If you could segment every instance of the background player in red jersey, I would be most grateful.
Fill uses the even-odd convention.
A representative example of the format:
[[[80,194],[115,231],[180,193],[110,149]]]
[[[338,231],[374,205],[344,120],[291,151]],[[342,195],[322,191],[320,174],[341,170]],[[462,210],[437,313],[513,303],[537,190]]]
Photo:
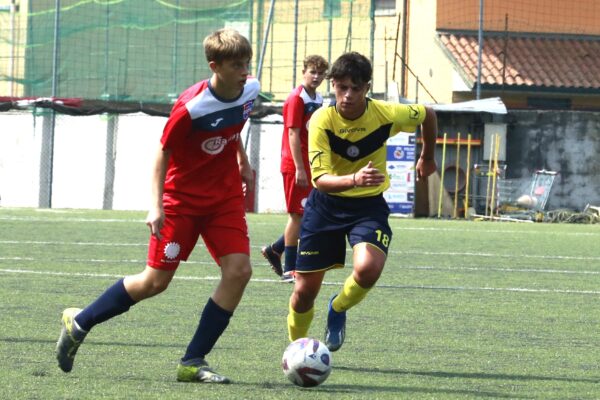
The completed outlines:
[[[282,140],[281,161],[281,166],[287,210],[289,217],[284,233],[280,238],[271,244],[262,248],[262,254],[268,261],[275,273],[281,276],[283,282],[293,282],[297,251],[297,245],[304,205],[312,189],[310,168],[308,160],[308,123],[314,111],[323,105],[323,98],[316,90],[323,80],[329,66],[327,61],[320,55],[310,55],[305,58],[303,64],[303,82],[290,93],[283,106],[283,116],[284,128]],[[282,269],[281,258],[284,252],[284,266]]]
[[[138,302],[163,292],[169,285],[181,260],[186,260],[201,235],[212,257],[220,267],[221,279],[202,311],[198,327],[177,369],[177,380],[187,382],[230,383],[229,379],[209,368],[205,358],[226,328],[252,274],[249,256],[249,241],[244,208],[243,185],[252,186],[253,175],[240,138],[240,132],[249,115],[260,88],[258,81],[248,76],[252,49],[247,39],[234,30],[222,29],[204,38],[204,48],[209,67],[213,73],[211,78],[197,83],[183,92],[175,104],[164,129],[153,167],[151,207],[146,220],[151,231],[147,264],[143,272],[119,280],[83,310],[68,307],[62,314],[62,328],[56,350],[59,367],[67,373],[71,370],[77,349],[92,327],[127,311]]]

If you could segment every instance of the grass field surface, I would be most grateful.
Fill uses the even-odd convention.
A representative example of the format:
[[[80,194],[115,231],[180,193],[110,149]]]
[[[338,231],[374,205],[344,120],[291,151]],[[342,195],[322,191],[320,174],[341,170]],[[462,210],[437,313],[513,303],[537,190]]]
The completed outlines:
[[[59,315],[65,307],[84,307],[120,277],[139,272],[145,264],[148,234],[142,212],[67,210],[0,209],[0,398],[13,399],[596,399],[600,398],[600,225],[528,224],[410,219],[391,219],[394,236],[386,268],[377,286],[362,303],[348,312],[346,344],[333,355],[333,373],[323,385],[308,390],[295,387],[283,376],[279,362],[288,343],[286,325],[287,306],[292,285],[279,282],[260,254],[260,247],[281,235],[287,216],[248,214],[254,275],[229,327],[207,359],[216,370],[235,380],[231,386],[176,383],[175,368],[197,324],[200,311],[217,283],[219,271],[200,242],[187,263],[182,264],[167,292],[135,305],[129,312],[94,328],[80,349],[71,374],[58,370],[54,350],[60,329]],[[350,266],[327,273],[309,335],[322,340],[328,297],[339,290],[350,270]]]

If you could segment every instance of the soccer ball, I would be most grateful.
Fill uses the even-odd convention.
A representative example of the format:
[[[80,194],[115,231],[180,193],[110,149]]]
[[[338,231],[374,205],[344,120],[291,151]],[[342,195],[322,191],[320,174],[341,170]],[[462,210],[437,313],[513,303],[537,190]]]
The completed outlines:
[[[294,384],[302,387],[313,387],[322,383],[327,379],[331,372],[332,364],[332,360],[330,352],[326,345],[318,340],[311,338],[300,338],[291,343],[286,349],[283,355],[282,362],[283,371],[286,377]]]

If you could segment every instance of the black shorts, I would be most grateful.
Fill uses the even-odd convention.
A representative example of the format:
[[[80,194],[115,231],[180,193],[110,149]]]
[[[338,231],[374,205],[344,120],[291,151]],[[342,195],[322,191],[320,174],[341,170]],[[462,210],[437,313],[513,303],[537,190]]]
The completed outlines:
[[[359,243],[365,242],[377,247],[386,255],[392,238],[392,233],[388,221],[390,210],[382,195],[360,198],[341,197],[324,193],[313,189],[307,201],[301,227],[296,267],[296,271],[301,272],[319,271],[343,267],[345,263],[346,251],[346,238],[352,247]]]

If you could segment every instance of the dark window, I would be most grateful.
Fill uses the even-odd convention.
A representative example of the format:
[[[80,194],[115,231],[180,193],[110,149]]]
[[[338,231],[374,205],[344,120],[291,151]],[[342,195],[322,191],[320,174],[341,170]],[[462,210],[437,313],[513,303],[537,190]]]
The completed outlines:
[[[396,0],[375,0],[374,5],[375,13],[380,15],[382,14],[386,15],[395,14],[396,6]]]
[[[571,99],[565,98],[544,98],[528,97],[527,102],[528,108],[537,109],[563,110],[567,110],[571,109]]]

